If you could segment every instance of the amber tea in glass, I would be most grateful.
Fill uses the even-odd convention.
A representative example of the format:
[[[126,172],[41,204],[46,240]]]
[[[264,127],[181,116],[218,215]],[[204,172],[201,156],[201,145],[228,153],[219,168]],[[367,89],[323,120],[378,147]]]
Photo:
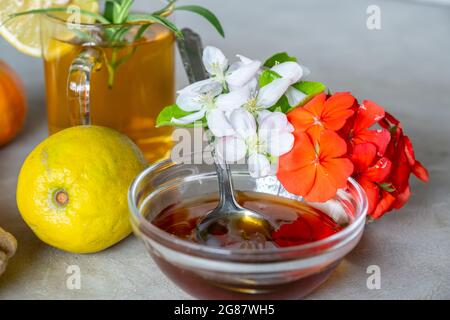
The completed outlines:
[[[151,163],[167,156],[172,145],[171,128],[155,128],[156,117],[163,107],[174,102],[175,89],[174,58],[174,37],[172,32],[160,25],[152,25],[138,40],[136,36],[140,26],[111,26],[80,24],[74,25],[49,15],[42,18],[42,41],[46,88],[47,110],[49,133],[53,134],[72,125],[89,123],[113,128],[129,136],[141,149]],[[121,43],[111,43],[106,37],[118,28],[127,28]],[[115,69],[110,70],[115,63]]]

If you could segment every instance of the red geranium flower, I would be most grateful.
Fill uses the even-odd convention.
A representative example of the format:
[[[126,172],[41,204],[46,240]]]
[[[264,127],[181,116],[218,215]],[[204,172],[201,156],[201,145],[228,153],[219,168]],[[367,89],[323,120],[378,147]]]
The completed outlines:
[[[390,140],[390,136],[389,131],[383,128],[379,129],[370,130],[370,128],[384,118],[385,113],[384,109],[373,102],[369,100],[364,100],[362,104],[358,107],[354,116],[348,120],[346,124],[340,133],[343,137],[349,141],[350,149],[359,144],[366,143],[373,143],[377,148],[378,155],[383,155]]]
[[[316,141],[307,133],[298,131],[296,127],[294,132],[295,138],[294,145],[290,152],[283,155],[279,158],[279,166],[277,172],[277,177],[286,190],[294,194],[302,196],[308,201],[321,202],[328,200],[334,196],[339,188],[347,187],[347,180],[353,171],[353,166],[350,160],[344,157],[347,151],[347,146],[345,141],[334,132],[330,130],[322,130]]]
[[[399,162],[407,161],[412,173],[419,179],[425,182],[429,182],[429,176],[428,172],[424,166],[416,159],[412,143],[409,137],[405,135],[401,123],[394,116],[386,112],[386,116],[380,123],[381,126],[387,129],[391,132],[392,138],[390,143],[386,152],[388,156],[398,158]]]
[[[404,133],[400,122],[380,106],[366,99],[360,106],[350,93],[337,93],[327,98],[327,94],[320,94],[303,107],[299,107],[286,115],[294,128],[295,141],[292,150],[279,158],[278,178],[287,191],[302,196],[308,201],[321,202],[326,201],[335,196],[337,189],[346,187],[348,177],[352,174],[366,192],[369,202],[368,214],[373,218],[378,218],[390,210],[400,208],[408,201],[410,194],[409,178],[412,173],[421,180],[426,182],[429,178],[427,171],[415,157],[411,141]],[[378,129],[372,127],[379,125]]]
[[[381,190],[380,197],[376,207],[374,211],[370,214],[371,218],[376,219],[380,218],[385,213],[393,209],[393,203],[399,198],[395,198],[391,192],[386,190]]]
[[[282,224],[279,229],[272,232],[272,239],[279,247],[288,247],[308,243],[326,238],[334,234],[343,228],[335,222],[332,218],[325,215],[308,214],[303,216],[300,215],[294,222]]]
[[[357,144],[353,149],[351,157],[351,161],[353,162],[355,169],[353,176],[365,191],[368,198],[368,215],[374,215],[384,211],[386,206],[390,207],[395,199],[386,189],[389,189],[389,184],[385,183],[385,180],[391,172],[392,163],[387,157],[377,157],[377,148],[371,143]]]
[[[391,193],[395,196],[395,201],[392,205],[392,209],[399,209],[407,202],[410,196],[409,178],[411,173],[412,173],[419,179],[425,182],[429,182],[429,175],[427,170],[420,162],[416,160],[412,144],[408,136],[404,135],[401,123],[393,116],[387,113],[386,118],[381,121],[380,125],[390,130],[391,134],[391,140],[387,148],[385,155],[391,159],[393,163],[393,167],[390,175],[388,179],[392,184],[395,191]]]
[[[411,141],[404,133],[400,121],[387,112],[384,118],[379,121],[380,125],[391,134],[390,143],[387,146],[383,157],[378,156],[378,160],[376,160],[376,148],[370,143],[355,145],[351,158],[356,168],[353,176],[365,190],[369,201],[369,206],[368,213],[372,218],[376,219],[380,217],[385,213],[393,209],[399,209],[408,201],[411,194],[409,183],[409,179],[411,172],[421,180],[425,182],[429,180],[428,172],[419,161],[416,160]],[[378,170],[374,170],[367,164],[371,161],[375,161],[378,165]],[[379,164],[386,164],[385,170],[380,170],[383,166]]]
[[[313,138],[317,138],[321,130],[328,129],[336,131],[342,128],[346,122],[348,118],[354,114],[353,106],[355,99],[351,94],[347,92],[342,93],[336,93],[332,95],[327,99],[327,95],[323,93],[316,96],[302,108],[297,108],[287,114],[289,122],[294,126],[297,131],[302,132],[307,131]]]

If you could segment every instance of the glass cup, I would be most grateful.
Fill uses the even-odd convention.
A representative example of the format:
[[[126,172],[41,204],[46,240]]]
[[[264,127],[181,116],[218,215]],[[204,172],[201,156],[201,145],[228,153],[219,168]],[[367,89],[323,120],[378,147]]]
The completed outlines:
[[[153,162],[166,157],[172,145],[171,128],[155,128],[156,117],[164,106],[172,104],[175,98],[174,37],[171,31],[160,25],[154,24],[145,29],[140,25],[133,24],[111,25],[70,23],[51,15],[43,15],[41,25],[41,34],[46,86],[46,97],[49,133],[52,134],[70,126],[82,124],[91,124],[111,127],[129,136],[141,149],[149,161]]]
[[[147,250],[167,277],[192,296],[204,299],[298,299],[304,297],[324,282],[339,263],[358,243],[363,232],[367,210],[367,199],[363,190],[353,179],[349,179],[347,189],[339,191],[334,200],[329,213],[323,204],[310,204],[314,206],[319,205],[321,210],[333,217],[337,208],[344,213],[346,227],[334,235],[316,242],[284,248],[255,250],[215,248],[182,240],[160,229],[150,222],[164,209],[183,200],[218,192],[218,183],[215,168],[211,161],[177,161],[167,160],[151,166],[142,172],[131,185],[128,199],[131,212],[131,220],[134,232],[144,243]],[[236,191],[249,191],[267,193],[302,201],[301,199],[285,191],[275,177],[256,179],[250,177],[245,165],[233,165],[232,170],[234,184]]]

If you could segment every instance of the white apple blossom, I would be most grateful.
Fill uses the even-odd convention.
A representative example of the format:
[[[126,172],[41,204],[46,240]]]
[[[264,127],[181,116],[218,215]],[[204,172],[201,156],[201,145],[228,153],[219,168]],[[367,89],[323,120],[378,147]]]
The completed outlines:
[[[233,135],[218,138],[216,144],[216,151],[220,158],[228,162],[236,162],[248,156],[248,164],[249,172],[252,177],[263,177],[274,173],[275,166],[274,159],[290,151],[294,142],[293,129],[292,125],[288,122],[286,115],[280,112],[267,112],[261,113],[257,123],[254,116],[247,110],[241,108],[233,111],[230,117],[230,122],[235,132]]]
[[[303,74],[303,68],[295,62],[283,62],[270,69],[282,77],[274,80],[261,88],[257,89],[257,83],[256,79],[249,81],[246,85],[250,90],[239,90],[239,94],[236,94],[236,99],[240,101],[246,101],[243,105],[249,112],[256,114],[273,106],[283,95],[287,96],[288,101],[291,106],[297,106],[306,96],[306,95],[292,86],[292,85],[300,80]]]
[[[179,108],[187,112],[194,112],[186,116],[179,118],[172,118],[172,122],[176,124],[189,124],[203,118],[208,110],[215,108],[215,98],[222,92],[222,88],[220,84],[210,79],[200,81],[196,82],[179,91],[176,102]]]
[[[236,89],[225,95],[226,97],[219,96],[216,100],[220,101],[223,109],[226,101],[232,101],[233,103],[229,105],[234,107],[232,108],[229,107],[227,111],[231,111],[242,106],[248,111],[254,114],[258,114],[260,112],[273,106],[286,92],[291,84],[288,79],[280,78],[281,79],[276,79],[258,90],[256,84],[252,81],[244,86]],[[212,127],[216,127],[221,125],[221,122],[207,122]],[[227,117],[232,113],[224,113]],[[184,110],[183,106],[180,107]]]
[[[290,85],[287,90],[285,94],[288,100],[289,106],[297,106],[307,95],[302,92],[294,87],[292,85],[299,81],[305,74],[310,72],[306,68],[301,66],[295,62],[290,61],[277,64],[270,69],[275,72],[283,78],[290,80]]]
[[[256,88],[257,82],[256,77],[261,66],[261,62],[238,55],[240,61],[236,62],[229,66],[228,61],[220,49],[210,46],[204,48],[203,57],[203,62],[206,70],[212,77],[208,79],[194,83],[179,91],[176,103],[181,110],[194,113],[180,118],[173,118],[172,123],[182,125],[189,124],[199,120],[206,116],[208,127],[213,134],[219,137],[233,134],[233,129],[229,123],[228,118],[232,111],[246,103],[251,94]]]
[[[228,65],[228,61],[221,50],[212,46],[207,46],[204,50],[202,59],[206,71],[211,75],[211,79],[220,83],[221,83],[224,88],[228,88],[231,91],[238,89],[247,84],[255,79],[261,67],[261,62],[257,60],[252,60],[241,55],[236,56],[241,60],[234,63],[230,66]]]
[[[229,123],[228,117],[232,111],[240,107],[246,102],[246,98],[249,94],[249,87],[246,86],[231,92],[222,94],[222,87],[220,83],[208,79],[194,83],[180,91],[176,101],[179,108],[185,111],[193,113],[177,119],[172,117],[172,122],[176,124],[189,124],[199,120],[206,116],[208,127],[215,136],[219,137],[234,134],[233,129]]]

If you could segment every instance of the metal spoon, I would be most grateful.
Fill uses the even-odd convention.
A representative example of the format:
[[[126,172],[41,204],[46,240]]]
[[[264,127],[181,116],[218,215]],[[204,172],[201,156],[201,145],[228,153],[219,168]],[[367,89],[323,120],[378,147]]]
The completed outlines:
[[[216,208],[210,212],[197,224],[196,235],[197,240],[201,242],[206,242],[210,234],[218,231],[222,234],[235,234],[243,231],[242,226],[247,226],[246,230],[252,229],[252,233],[258,233],[263,235],[268,238],[274,228],[270,222],[261,214],[251,210],[246,209],[239,205],[234,196],[234,192],[230,167],[226,162],[214,156],[215,166],[218,178],[219,186],[219,202]],[[202,62],[202,52],[203,50],[200,36],[189,29],[183,29],[182,32],[185,38],[176,40],[182,58],[183,64],[190,82],[191,83],[205,79],[208,77]],[[247,237],[250,235],[246,234],[241,236]]]

